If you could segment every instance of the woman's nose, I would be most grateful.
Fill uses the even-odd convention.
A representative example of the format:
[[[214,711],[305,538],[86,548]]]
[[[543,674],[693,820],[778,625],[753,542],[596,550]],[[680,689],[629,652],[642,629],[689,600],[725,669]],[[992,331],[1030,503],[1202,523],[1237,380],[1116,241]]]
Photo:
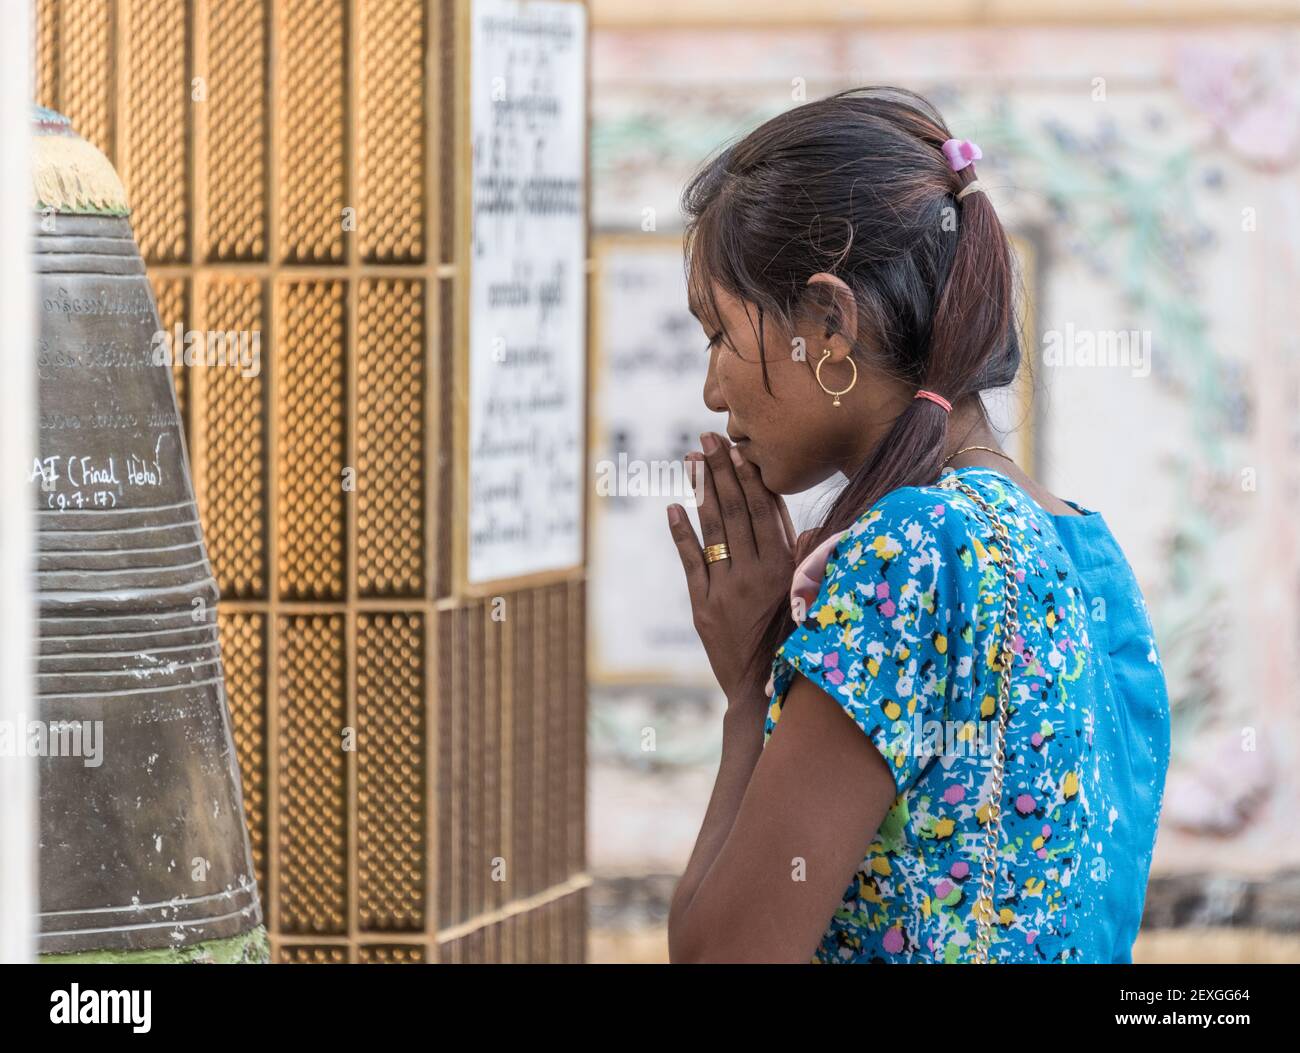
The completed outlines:
[[[728,408],[717,379],[715,364],[717,355],[716,350],[711,352],[703,392],[703,397],[706,407],[712,411],[722,413],[727,412]]]

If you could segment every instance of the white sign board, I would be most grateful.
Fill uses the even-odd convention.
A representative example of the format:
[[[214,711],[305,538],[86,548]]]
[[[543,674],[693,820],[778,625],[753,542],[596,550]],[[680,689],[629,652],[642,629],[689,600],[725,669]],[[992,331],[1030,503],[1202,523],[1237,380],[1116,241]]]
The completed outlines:
[[[586,11],[577,3],[472,0],[470,34],[470,113],[472,218],[470,231],[467,514],[466,579],[471,584],[515,578],[582,564],[586,322]]]

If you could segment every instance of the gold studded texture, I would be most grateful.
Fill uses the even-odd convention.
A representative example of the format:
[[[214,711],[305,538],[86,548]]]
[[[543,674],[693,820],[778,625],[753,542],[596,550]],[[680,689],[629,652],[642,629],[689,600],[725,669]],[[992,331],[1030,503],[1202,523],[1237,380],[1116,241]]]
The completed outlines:
[[[358,590],[365,596],[420,596],[424,587],[424,491],[425,315],[422,283],[382,279],[361,281],[358,315],[358,409],[357,460]]]
[[[34,98],[38,104],[58,110],[57,77],[59,66],[59,36],[60,0],[38,0],[33,11],[34,50],[33,61]]]
[[[425,961],[423,948],[418,946],[400,946],[371,945],[360,947],[360,960],[362,964],[418,964]]]
[[[361,21],[361,141],[359,155],[361,220],[358,229],[363,259],[378,262],[417,262],[423,258],[425,228],[423,67],[425,52],[423,5],[419,0],[390,0],[363,6]]]
[[[345,703],[343,618],[339,616],[292,616],[279,618],[279,654],[277,663],[279,718],[277,773],[279,812],[278,860],[280,868],[280,928],[288,934],[342,934],[346,932],[346,875],[347,851],[345,772]]]
[[[277,955],[278,961],[283,964],[347,964],[347,948],[333,946],[281,945]]]
[[[356,690],[357,704],[359,911],[361,927],[367,931],[419,931],[424,925],[425,867],[426,770],[424,622],[420,615],[362,615],[358,617]]]
[[[345,94],[347,59],[344,49],[345,7],[343,0],[282,0],[274,5],[278,20],[277,58],[280,63],[278,113],[283,139],[276,179],[280,199],[281,257],[286,262],[339,262],[343,261]]]
[[[57,108],[72,121],[74,129],[111,159],[115,159],[114,121],[112,65],[108,60],[112,47],[112,24],[115,5],[106,0],[66,0],[58,5],[61,21],[59,29],[59,96]]]
[[[268,17],[266,7],[260,0],[209,0],[209,60],[206,67],[205,101],[200,111],[207,130],[207,253],[211,260],[246,261],[266,258],[266,77]]]
[[[463,672],[458,657],[464,657],[457,649],[456,629],[461,613],[448,610],[437,613],[437,664],[439,680],[436,692],[438,731],[438,754],[436,787],[438,863],[438,926],[445,929],[462,921],[469,915],[464,906],[464,884],[459,872],[463,862],[463,837],[460,819],[460,796],[456,790],[463,785],[464,760],[463,719],[458,703],[462,695]]]
[[[201,368],[204,397],[204,445],[196,461],[204,480],[198,491],[209,554],[222,599],[263,597],[266,591],[265,562],[266,457],[264,416],[267,351],[264,340],[260,345],[261,371],[246,377],[244,368],[231,365]],[[206,288],[206,331],[248,334],[250,350],[254,332],[263,335],[262,284],[250,279],[211,279]]]
[[[278,554],[282,597],[288,599],[342,599],[344,595],[345,471],[352,471],[352,485],[357,485],[355,469],[345,461],[344,428],[346,417],[344,375],[344,290],[341,282],[288,281],[278,288],[276,330],[281,348],[276,419],[279,427],[277,494],[279,505]]]
[[[184,0],[152,0],[128,5],[128,31],[132,46],[127,88],[132,98],[148,100],[147,104],[133,108],[126,117],[126,161],[123,172],[134,217],[133,227],[142,255],[147,263],[170,263],[187,259],[189,231],[189,123],[192,107],[190,99],[188,3]]]
[[[239,759],[244,806],[258,887],[265,889],[266,863],[266,668],[265,616],[257,613],[248,614],[219,612],[218,619],[227,698],[232,718],[233,734]]]

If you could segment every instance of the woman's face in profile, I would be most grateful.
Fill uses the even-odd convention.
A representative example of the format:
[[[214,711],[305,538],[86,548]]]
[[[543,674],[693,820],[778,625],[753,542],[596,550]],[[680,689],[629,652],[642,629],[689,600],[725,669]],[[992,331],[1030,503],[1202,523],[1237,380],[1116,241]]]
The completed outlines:
[[[696,309],[708,338],[713,340],[703,395],[705,404],[716,412],[727,413],[727,434],[747,460],[756,465],[768,490],[781,494],[795,494],[811,488],[839,471],[861,446],[869,429],[868,371],[860,367],[858,381],[837,407],[815,379],[815,368],[827,342],[814,330],[780,333],[770,318],[765,319],[763,337],[770,392],[764,387],[758,332],[758,308],[714,285],[719,317],[715,319]],[[831,391],[848,387],[853,375],[848,363],[827,363],[821,377]]]

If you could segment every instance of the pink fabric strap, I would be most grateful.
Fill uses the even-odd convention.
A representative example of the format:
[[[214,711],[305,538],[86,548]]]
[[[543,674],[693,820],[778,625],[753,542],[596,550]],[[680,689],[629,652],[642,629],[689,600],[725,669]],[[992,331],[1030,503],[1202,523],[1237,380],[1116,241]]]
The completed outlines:
[[[924,389],[917,391],[914,397],[920,399],[926,399],[940,406],[946,412],[951,412],[952,408],[951,403],[936,393]]]

